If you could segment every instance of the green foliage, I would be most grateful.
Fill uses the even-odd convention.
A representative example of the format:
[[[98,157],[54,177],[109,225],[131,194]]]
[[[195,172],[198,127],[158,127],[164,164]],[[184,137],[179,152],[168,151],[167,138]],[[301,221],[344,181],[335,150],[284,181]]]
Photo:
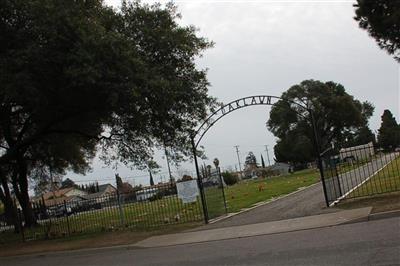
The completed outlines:
[[[355,14],[356,12],[355,20],[359,21],[359,26],[367,31],[376,41],[380,48],[386,50],[389,54],[393,55],[396,60],[400,63],[400,38],[399,40],[400,32],[400,1],[396,0],[377,0],[373,1],[365,0],[357,0],[357,4],[353,5],[356,7]]]
[[[191,176],[187,175],[183,175],[183,176],[179,181],[181,182],[193,180],[193,178]]]
[[[280,175],[280,172],[277,170],[272,170],[269,166],[268,168],[262,169],[260,172],[260,176],[265,178],[267,177],[276,176]]]
[[[230,186],[235,184],[238,183],[239,180],[237,176],[230,172],[226,171],[225,171],[221,173],[222,176],[226,184],[226,185]]]
[[[374,108],[370,103],[366,102],[362,103],[346,92],[344,87],[340,84],[332,82],[323,82],[312,80],[306,80],[298,84],[293,86],[283,93],[280,100],[272,107],[267,125],[269,129],[278,139],[277,144],[274,148],[276,160],[279,162],[287,162],[303,164],[312,160],[315,158],[315,150],[313,146],[313,132],[310,114],[307,109],[311,109],[314,115],[321,150],[325,150],[333,143],[337,146],[342,146],[348,135],[358,136],[362,128],[368,127],[368,120],[372,115]]]
[[[257,166],[257,161],[255,156],[253,152],[249,152],[245,159],[245,167],[248,166],[252,165],[253,166]]]
[[[297,131],[292,131],[294,132],[289,132],[287,136],[283,138],[278,140],[276,145],[274,147],[274,151],[277,162],[292,162],[295,164],[305,164],[313,160],[315,152],[313,146],[312,139],[311,141],[312,136],[310,137],[304,135]]]
[[[118,173],[116,174],[115,174],[117,189],[119,191],[121,191],[123,186],[123,182],[121,178]]]
[[[149,184],[150,182],[150,186],[154,186],[154,182],[153,178],[152,173],[153,172],[149,171],[150,179]]]
[[[162,199],[164,196],[164,192],[162,191],[158,191],[157,193],[150,197],[149,198],[148,200],[150,201],[154,201]]]
[[[297,190],[301,187],[309,186],[319,181],[319,176],[318,171],[306,169],[308,170],[299,171],[292,174],[273,177],[268,179],[256,180],[249,180],[245,182],[242,182],[232,186],[227,187],[225,191],[229,212],[237,212],[244,208],[248,208],[259,202],[270,200],[272,198],[281,196]],[[221,193],[219,189],[215,188],[214,194],[218,194]],[[213,208],[213,206],[208,206],[209,208]]]
[[[264,159],[261,153],[261,164],[262,168],[265,168],[265,164]]]
[[[64,188],[77,187],[77,186],[74,181],[69,178],[66,178],[66,179],[62,181],[61,186],[61,188]]]
[[[398,146],[399,146],[400,142],[400,128],[396,121],[396,120],[393,115],[389,110],[384,110],[384,112],[382,116],[381,117],[381,121],[382,119],[381,125],[378,131],[379,132],[378,137],[378,143],[383,149],[388,150],[392,150]]]
[[[96,193],[99,192],[98,185],[97,181],[96,183],[92,183],[86,184],[84,185],[83,190],[90,194],[92,193]]]
[[[28,175],[37,168],[44,169],[48,172],[63,174],[67,170],[83,173],[88,170],[90,161],[95,155],[98,147],[104,152],[102,157],[108,164],[117,159],[132,167],[145,167],[155,148],[165,144],[177,155],[187,154],[190,146],[186,135],[196,125],[197,121],[205,117],[215,100],[207,94],[208,83],[205,70],[196,68],[194,60],[213,44],[197,35],[194,26],[181,26],[178,21],[180,17],[173,4],[163,6],[142,4],[138,0],[131,3],[123,2],[120,13],[105,6],[101,0],[84,1],[20,0],[5,0],[0,3],[0,164],[18,168],[19,175],[14,181],[16,191],[21,191],[22,195],[17,194],[22,201],[23,209],[28,205]]]

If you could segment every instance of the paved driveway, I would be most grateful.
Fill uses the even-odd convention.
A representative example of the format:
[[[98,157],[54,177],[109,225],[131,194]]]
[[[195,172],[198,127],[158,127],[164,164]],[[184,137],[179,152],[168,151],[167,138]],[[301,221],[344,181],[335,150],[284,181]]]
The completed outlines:
[[[327,208],[325,202],[321,182],[313,185],[298,192],[256,208],[251,210],[212,224],[202,226],[196,229],[197,230],[216,228],[231,226],[250,224],[288,219],[339,211],[335,208]]]

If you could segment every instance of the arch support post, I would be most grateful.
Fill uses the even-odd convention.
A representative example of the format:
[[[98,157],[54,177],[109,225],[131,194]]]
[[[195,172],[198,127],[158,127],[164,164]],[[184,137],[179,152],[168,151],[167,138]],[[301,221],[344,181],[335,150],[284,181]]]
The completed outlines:
[[[204,190],[203,185],[200,174],[197,158],[197,149],[195,143],[194,137],[192,135],[191,138],[192,150],[195,164],[197,179],[198,185],[200,192],[200,196],[202,204],[202,207],[204,218],[205,225],[209,223],[209,219],[207,205],[205,198]]]
[[[316,124],[313,112],[311,109],[308,109],[309,113],[310,113],[312,126],[313,131],[313,135],[315,150],[317,157],[317,162],[320,174],[322,184],[324,195],[325,202],[327,207],[329,207],[329,202],[328,200],[326,187],[322,160],[321,153],[319,145],[319,141],[318,136]]]

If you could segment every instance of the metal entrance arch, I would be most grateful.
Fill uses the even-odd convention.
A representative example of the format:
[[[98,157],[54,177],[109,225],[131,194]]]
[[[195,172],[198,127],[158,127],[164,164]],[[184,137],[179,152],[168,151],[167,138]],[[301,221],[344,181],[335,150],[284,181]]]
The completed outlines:
[[[310,120],[313,130],[313,141],[318,163],[318,167],[320,172],[326,205],[329,206],[324,179],[324,175],[322,165],[321,153],[319,145],[319,139],[317,134],[317,130],[313,113],[311,108],[290,100],[284,99],[280,97],[269,95],[256,95],[242,98],[232,101],[229,103],[222,106],[207,117],[197,129],[190,135],[197,177],[203,209],[205,223],[209,223],[209,219],[207,205],[205,197],[203,184],[199,169],[197,157],[197,148],[203,137],[213,125],[223,117],[231,113],[236,110],[251,106],[262,105],[275,105],[280,99],[291,105],[299,106],[310,114]]]

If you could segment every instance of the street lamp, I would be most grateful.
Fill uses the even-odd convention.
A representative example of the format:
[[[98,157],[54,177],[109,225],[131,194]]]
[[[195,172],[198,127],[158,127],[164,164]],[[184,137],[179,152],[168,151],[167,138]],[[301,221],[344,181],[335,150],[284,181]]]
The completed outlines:
[[[222,192],[224,204],[224,206],[226,214],[227,214],[227,207],[225,195],[224,190],[224,183],[221,173],[219,165],[219,161],[218,158],[215,158],[213,161],[214,164],[217,170],[217,171],[220,181]]]

